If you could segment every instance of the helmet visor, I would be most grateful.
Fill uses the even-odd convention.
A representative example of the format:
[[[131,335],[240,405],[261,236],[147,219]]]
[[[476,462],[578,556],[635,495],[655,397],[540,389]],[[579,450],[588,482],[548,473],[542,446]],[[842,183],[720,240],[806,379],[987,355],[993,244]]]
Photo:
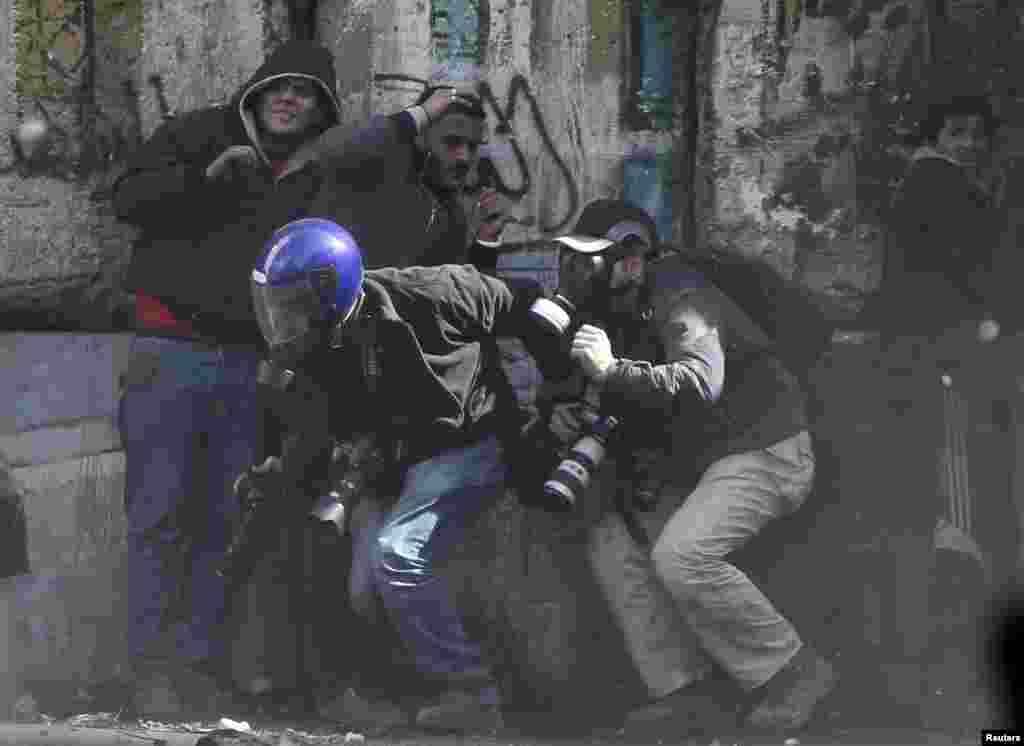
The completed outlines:
[[[312,329],[314,322],[320,320],[321,312],[318,296],[308,279],[304,277],[290,284],[273,286],[251,280],[251,287],[256,317],[263,336],[269,346],[275,348],[292,342],[305,335]]]

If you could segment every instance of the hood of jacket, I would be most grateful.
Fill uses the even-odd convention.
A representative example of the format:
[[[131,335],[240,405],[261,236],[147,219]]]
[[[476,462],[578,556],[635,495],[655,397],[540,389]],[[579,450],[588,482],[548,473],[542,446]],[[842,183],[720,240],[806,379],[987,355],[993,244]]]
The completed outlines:
[[[318,84],[328,103],[327,121],[324,130],[341,123],[341,109],[336,93],[337,82],[332,54],[324,47],[305,41],[291,41],[284,44],[271,54],[244,85],[239,88],[231,102],[231,107],[237,111],[242,120],[246,133],[263,160],[269,164],[269,160],[261,144],[254,105],[257,93],[272,82],[284,77],[298,77],[310,79]]]
[[[936,149],[931,146],[921,146],[912,154],[911,162],[915,163],[922,160],[935,159],[942,160],[959,167],[963,167],[961,163],[953,157]]]
[[[921,146],[914,153],[911,160],[911,167],[923,161],[943,161],[959,169],[966,177],[971,185],[984,199],[995,200],[994,189],[992,184],[978,178],[977,174],[972,174],[970,168],[952,156],[942,152],[930,146]]]

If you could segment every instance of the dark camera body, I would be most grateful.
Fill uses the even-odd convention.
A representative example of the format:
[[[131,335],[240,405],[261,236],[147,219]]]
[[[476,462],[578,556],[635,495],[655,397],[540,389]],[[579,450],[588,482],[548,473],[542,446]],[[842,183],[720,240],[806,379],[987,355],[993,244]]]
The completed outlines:
[[[242,505],[242,515],[234,536],[225,554],[217,573],[235,582],[242,582],[250,575],[259,557],[276,541],[282,521],[292,520],[298,510],[319,522],[333,524],[341,537],[347,536],[354,505],[378,477],[387,471],[388,462],[384,453],[368,439],[357,443],[334,443],[326,488],[316,499],[305,495],[296,501],[290,501],[285,493],[292,487],[282,474],[264,475],[250,471],[241,477],[235,490]]]

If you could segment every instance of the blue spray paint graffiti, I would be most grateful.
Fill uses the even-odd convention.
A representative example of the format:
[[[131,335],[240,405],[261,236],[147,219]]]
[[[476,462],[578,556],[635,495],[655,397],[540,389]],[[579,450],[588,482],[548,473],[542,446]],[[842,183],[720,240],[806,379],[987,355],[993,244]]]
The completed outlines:
[[[636,107],[647,119],[651,129],[661,130],[672,129],[675,109],[673,65],[675,25],[673,16],[661,9],[659,0],[643,0],[639,8],[639,14],[634,17],[639,53],[639,87],[637,94]]]
[[[632,125],[636,130],[671,130],[675,119],[674,39],[676,35],[676,20],[674,14],[665,11],[662,0],[642,0],[632,5],[633,38],[639,56],[634,61],[633,79],[635,95],[632,102]],[[673,156],[670,150],[661,152],[651,147],[635,146],[626,154],[623,166],[623,198],[650,213],[654,220],[660,241],[670,241],[674,235],[673,192]]]
[[[672,176],[673,160],[671,151],[658,152],[651,148],[636,147],[627,155],[624,164],[624,199],[648,212],[656,223],[659,241],[668,241],[672,239],[674,218],[673,209],[673,181]]]

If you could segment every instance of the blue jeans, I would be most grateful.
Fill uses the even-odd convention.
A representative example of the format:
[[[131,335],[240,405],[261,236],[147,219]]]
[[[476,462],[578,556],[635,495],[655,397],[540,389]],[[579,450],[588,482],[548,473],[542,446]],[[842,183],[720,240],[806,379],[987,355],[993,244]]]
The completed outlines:
[[[136,658],[174,658],[185,663],[221,657],[226,649],[223,628],[226,606],[225,581],[216,574],[216,566],[230,540],[239,509],[231,490],[234,478],[254,462],[261,437],[255,375],[261,352],[252,346],[216,347],[186,340],[140,337],[133,341],[131,361],[123,377],[118,422],[126,455],[126,499],[128,556],[127,586],[129,652]],[[168,613],[183,589],[189,613],[167,636]]]
[[[493,681],[479,642],[468,639],[449,584],[436,570],[465,539],[468,528],[502,496],[507,471],[498,439],[493,437],[464,448],[453,449],[408,468],[396,505],[383,519],[383,524],[376,533],[376,540],[362,544],[365,553],[355,559],[356,564],[369,561],[375,585],[389,616],[419,671],[427,678],[469,688],[485,687]]]

